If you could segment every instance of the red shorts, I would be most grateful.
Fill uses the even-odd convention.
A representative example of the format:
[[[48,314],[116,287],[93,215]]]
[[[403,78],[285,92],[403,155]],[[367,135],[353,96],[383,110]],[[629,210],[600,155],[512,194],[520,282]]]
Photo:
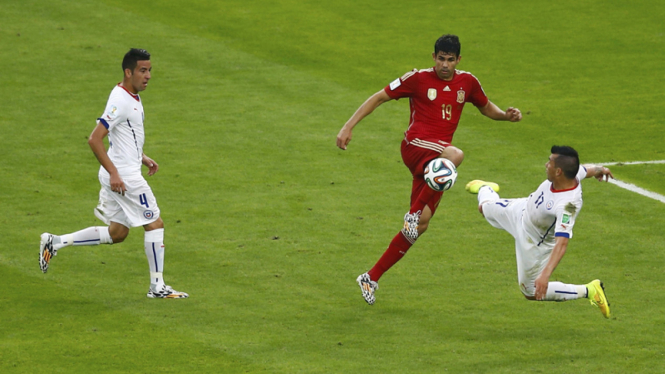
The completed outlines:
[[[404,139],[401,144],[401,153],[403,162],[409,169],[413,177],[411,197],[411,207],[416,202],[421,193],[425,193],[422,198],[425,198],[429,207],[434,215],[443,193],[431,190],[424,180],[424,168],[430,161],[440,156],[441,153],[449,143],[437,140],[425,140],[415,139],[410,142]]]

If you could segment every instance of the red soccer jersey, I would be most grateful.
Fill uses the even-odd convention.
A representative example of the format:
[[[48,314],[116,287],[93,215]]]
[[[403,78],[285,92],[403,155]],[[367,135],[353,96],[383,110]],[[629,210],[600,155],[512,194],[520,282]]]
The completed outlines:
[[[465,103],[470,102],[477,107],[483,107],[488,103],[488,99],[476,77],[466,71],[456,70],[452,81],[446,81],[439,78],[433,68],[410,71],[394,81],[384,88],[385,92],[393,99],[410,97],[410,124],[405,134],[408,141],[418,138],[423,139],[436,139],[451,143]]]

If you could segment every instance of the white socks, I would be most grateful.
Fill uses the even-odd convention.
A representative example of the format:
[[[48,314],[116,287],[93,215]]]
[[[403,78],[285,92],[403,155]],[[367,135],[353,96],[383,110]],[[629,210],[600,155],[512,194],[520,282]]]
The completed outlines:
[[[544,301],[564,301],[587,297],[587,289],[585,285],[579,285],[565,284],[561,282],[548,282],[548,289]]]
[[[159,290],[164,284],[163,278],[164,250],[164,228],[160,229],[157,229],[145,232],[145,253],[149,263],[151,288],[154,290]]]
[[[479,189],[478,194],[478,199],[479,205],[484,202],[487,201],[494,200],[498,200],[500,197],[491,187],[487,186],[483,186]]]
[[[69,234],[58,236],[54,236],[53,243],[54,249],[57,250],[64,247],[72,245],[78,246],[106,244],[112,244],[112,240],[109,233],[108,227],[91,227]]]

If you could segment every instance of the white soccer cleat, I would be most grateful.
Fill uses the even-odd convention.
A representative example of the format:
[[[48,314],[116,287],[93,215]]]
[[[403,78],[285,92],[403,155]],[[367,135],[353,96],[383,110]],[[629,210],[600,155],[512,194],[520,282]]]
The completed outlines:
[[[373,305],[375,302],[375,298],[374,294],[376,290],[378,290],[379,286],[377,282],[372,281],[368,273],[364,273],[357,277],[357,282],[361,289],[362,295],[365,300],[369,305]]]
[[[165,298],[172,299],[187,298],[190,296],[186,293],[177,291],[172,288],[172,287],[167,285],[163,285],[160,290],[156,290],[156,291],[151,288],[147,294],[147,298]]]
[[[413,213],[406,213],[404,217],[404,224],[403,233],[409,238],[413,240],[417,239],[419,234],[418,232],[418,228],[420,215],[420,211]]]
[[[50,262],[53,257],[57,255],[57,251],[53,247],[53,239],[54,235],[47,233],[41,234],[40,247],[40,255],[39,260],[40,268],[43,273],[47,272]]]

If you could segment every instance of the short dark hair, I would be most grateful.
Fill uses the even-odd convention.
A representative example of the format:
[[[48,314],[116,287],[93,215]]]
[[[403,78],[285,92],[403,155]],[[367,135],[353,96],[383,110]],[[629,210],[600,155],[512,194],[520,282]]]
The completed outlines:
[[[551,153],[559,156],[554,159],[554,165],[559,168],[561,168],[565,176],[569,179],[574,179],[578,173],[580,164],[578,153],[576,150],[569,146],[552,146]]]
[[[461,46],[458,35],[447,34],[440,37],[436,42],[434,48],[434,52],[436,56],[441,50],[445,53],[453,54],[458,57],[459,57],[461,50]]]
[[[133,72],[137,65],[137,61],[150,60],[150,54],[145,49],[141,49],[131,48],[125,55],[123,59],[122,65],[123,73],[125,69],[129,69]]]

